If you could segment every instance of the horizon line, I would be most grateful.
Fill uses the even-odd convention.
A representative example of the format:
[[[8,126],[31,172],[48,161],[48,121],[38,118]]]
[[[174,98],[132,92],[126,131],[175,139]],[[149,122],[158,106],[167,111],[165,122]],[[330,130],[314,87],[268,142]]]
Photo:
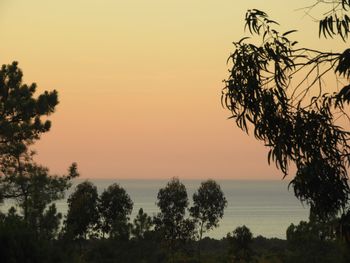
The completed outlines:
[[[176,177],[174,178],[180,178],[178,179],[188,181],[188,180],[201,181],[205,181],[211,179],[211,180],[220,181],[291,181],[286,178],[275,178],[277,179],[270,178],[266,179],[254,178],[207,178],[186,178]],[[165,181],[170,180],[174,177],[164,178],[154,178],[156,177],[148,178],[140,178],[134,177],[130,178],[106,177],[78,177],[75,179],[90,180],[131,180],[150,181],[163,180]]]

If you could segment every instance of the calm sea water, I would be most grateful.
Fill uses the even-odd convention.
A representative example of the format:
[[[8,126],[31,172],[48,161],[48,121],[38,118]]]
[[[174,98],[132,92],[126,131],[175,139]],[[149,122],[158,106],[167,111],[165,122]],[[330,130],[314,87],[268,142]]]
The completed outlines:
[[[286,229],[292,223],[296,224],[303,220],[307,220],[308,216],[308,208],[303,206],[294,196],[292,189],[288,191],[288,181],[248,181],[226,180],[217,180],[221,187],[226,197],[228,204],[223,218],[220,222],[220,227],[209,232],[205,235],[218,239],[224,237],[227,233],[232,231],[238,226],[247,225],[255,236],[260,235],[268,237],[286,238]],[[131,218],[133,219],[141,206],[144,211],[150,215],[156,214],[159,210],[155,204],[158,190],[166,185],[167,180],[123,180],[91,179],[90,181],[96,185],[100,193],[111,184],[116,182],[126,189],[134,203],[133,212]],[[193,194],[200,185],[201,180],[181,180],[186,186],[190,201]],[[59,211],[65,214],[67,211],[67,206],[66,199],[56,202]],[[67,193],[66,197],[73,191],[75,186],[73,186]],[[3,206],[1,210],[5,210],[9,205],[8,203]],[[83,180],[77,180],[75,184],[80,182]]]

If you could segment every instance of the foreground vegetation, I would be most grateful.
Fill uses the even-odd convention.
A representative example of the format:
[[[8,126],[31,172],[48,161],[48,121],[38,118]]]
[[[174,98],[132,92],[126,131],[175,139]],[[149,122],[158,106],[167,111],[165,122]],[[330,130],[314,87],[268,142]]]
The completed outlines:
[[[38,235],[37,230],[26,224],[20,216],[11,213],[2,217],[0,227],[0,262],[7,262],[102,262],[214,262],[341,262],[350,262],[350,253],[349,245],[338,239],[322,236],[323,232],[314,225],[302,221],[298,226],[290,226],[287,240],[273,239],[267,239],[261,236],[254,238],[246,227],[239,227],[226,237],[221,240],[207,238],[197,241],[191,239],[184,243],[183,240],[176,240],[176,249],[172,254],[164,238],[160,232],[153,230],[145,231],[142,237],[132,234],[129,239],[117,238],[96,238],[92,237],[88,239],[80,238],[75,239],[63,234],[50,239],[46,236]],[[199,245],[202,249],[200,260],[198,254]]]
[[[69,176],[54,177],[41,173],[32,173],[26,182],[26,198],[13,197],[17,204],[18,211],[12,206],[7,213],[0,213],[0,262],[73,262],[84,262],[88,263],[109,262],[262,262],[350,262],[350,219],[343,217],[321,222],[320,218],[310,218],[310,222],[301,222],[297,225],[291,225],[287,230],[287,240],[275,239],[267,239],[261,236],[255,238],[246,226],[238,227],[221,240],[203,238],[203,234],[218,226],[223,215],[227,202],[219,185],[213,180],[203,181],[193,196],[193,204],[190,208],[185,186],[176,178],[171,179],[157,194],[157,204],[160,212],[151,218],[141,207],[132,222],[129,217],[133,209],[133,203],[127,192],[117,183],[112,184],[99,195],[95,185],[88,181],[84,181],[76,186],[68,199],[68,213],[63,217],[57,210],[52,201],[64,196],[60,189],[69,188],[72,179],[78,176],[77,168],[74,164],[69,170]],[[21,183],[13,183],[13,187],[20,187]],[[58,183],[64,183],[64,188]]]

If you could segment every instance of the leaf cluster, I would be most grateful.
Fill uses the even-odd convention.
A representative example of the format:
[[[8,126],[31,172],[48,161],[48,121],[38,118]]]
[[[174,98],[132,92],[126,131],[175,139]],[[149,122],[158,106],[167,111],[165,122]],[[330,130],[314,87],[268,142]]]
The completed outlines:
[[[64,223],[66,228],[65,231],[67,232],[75,238],[85,238],[89,235],[93,234],[93,231],[96,226],[98,222],[99,216],[97,207],[98,197],[97,188],[91,183],[86,181],[77,185],[74,192],[70,195],[67,201],[68,205],[68,212]]]
[[[107,188],[101,195],[98,202],[98,209],[100,214],[101,226],[101,231],[104,233],[116,238],[120,237],[123,233],[128,235],[128,220],[133,208],[133,203],[126,191],[119,184],[115,183]]]
[[[246,37],[235,43],[235,50],[228,59],[232,64],[229,77],[225,82],[222,98],[223,105],[232,112],[232,117],[239,128],[248,133],[249,127],[253,128],[255,137],[269,147],[268,162],[274,162],[284,175],[288,174],[290,162],[294,163],[297,169],[296,177],[291,181],[296,196],[302,201],[308,204],[322,217],[326,217],[339,211],[344,208],[348,200],[350,191],[347,181],[348,177],[347,171],[350,161],[349,133],[335,124],[338,117],[335,113],[335,109],[340,109],[342,114],[349,89],[345,87],[340,93],[327,94],[324,90],[321,78],[331,70],[341,75],[349,76],[348,50],[341,54],[322,52],[305,48],[295,48],[296,42],[288,39],[293,30],[280,34],[273,26],[278,24],[274,21],[269,19],[265,13],[258,10],[249,10],[246,16],[246,26],[253,35],[262,36],[262,45],[249,44]],[[299,72],[305,73],[305,77],[295,86],[291,84],[292,77]],[[307,102],[308,95],[315,86],[319,89],[319,94]],[[299,91],[303,85],[304,89]]]
[[[203,231],[207,231],[218,226],[219,220],[224,216],[224,210],[227,205],[227,201],[219,185],[213,180],[208,180],[201,183],[201,185],[198,190],[198,191],[193,194],[193,205],[190,209],[190,213],[192,217],[199,221],[200,227],[200,239],[201,239]]]
[[[343,41],[346,41],[350,32],[349,27],[350,17],[346,13],[350,8],[350,0],[339,0],[327,2],[318,0],[317,4],[321,3],[326,4],[332,4],[332,7],[330,11],[326,13],[324,17],[319,21],[319,36],[329,37],[333,38],[333,36],[340,36]]]
[[[161,232],[163,237],[171,243],[170,245],[171,247],[176,240],[186,240],[190,236],[194,229],[194,225],[190,221],[185,219],[185,214],[189,203],[186,189],[184,185],[180,182],[178,178],[172,178],[165,187],[160,189],[157,196],[157,203],[156,203],[160,210],[160,212],[154,219],[155,226],[155,230]]]
[[[9,65],[3,65],[0,70],[0,151],[1,155],[9,155],[17,157],[24,153],[27,149],[28,145],[32,144],[35,140],[39,139],[41,134],[49,131],[52,122],[43,118],[54,112],[55,108],[58,103],[58,95],[56,90],[50,92],[46,91],[35,98],[34,95],[37,87],[35,83],[28,85],[22,83],[23,72],[18,67],[18,63],[14,62]]]

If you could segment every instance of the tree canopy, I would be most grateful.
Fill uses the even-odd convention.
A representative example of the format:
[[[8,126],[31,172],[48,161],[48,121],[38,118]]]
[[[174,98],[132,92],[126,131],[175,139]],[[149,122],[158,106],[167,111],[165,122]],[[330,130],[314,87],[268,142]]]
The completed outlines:
[[[107,234],[112,238],[123,239],[128,239],[129,237],[130,231],[128,223],[129,219],[129,215],[131,214],[133,207],[133,203],[126,191],[119,184],[115,183],[106,188],[101,195],[99,200],[98,207],[101,219],[101,229],[102,233]]]
[[[174,257],[175,249],[179,246],[180,242],[183,245],[193,237],[195,227],[194,223],[191,219],[185,218],[186,211],[188,207],[188,197],[185,185],[177,178],[172,178],[165,187],[160,189],[157,196],[157,205],[161,211],[154,217],[155,231],[159,232],[166,246],[170,249],[170,253],[172,258],[172,262],[174,262]]]
[[[152,218],[145,213],[144,214],[143,208],[140,208],[133,222],[134,222],[133,227],[131,232],[136,239],[143,239],[146,233],[150,231],[153,225]]]
[[[40,138],[41,134],[50,130],[51,124],[50,120],[44,118],[54,112],[58,102],[58,93],[54,90],[50,92],[46,91],[34,98],[37,86],[35,83],[28,85],[22,83],[23,73],[18,67],[18,63],[14,62],[9,65],[2,65],[0,72],[0,151],[1,163],[8,162],[13,158],[17,161],[27,151],[29,146],[36,140]]]
[[[244,225],[240,227],[237,227],[232,233],[228,233],[227,238],[230,244],[230,253],[232,256],[234,260],[234,262],[251,262],[252,256],[253,255],[251,246],[253,239],[253,235],[250,230],[249,228]]]
[[[98,223],[99,215],[97,207],[98,199],[97,187],[90,182],[84,181],[76,186],[75,190],[69,197],[67,201],[68,203],[68,210],[65,222],[65,230],[67,234],[71,234],[74,238],[86,238],[87,236],[92,235]]]
[[[279,33],[278,28],[278,23],[269,18],[265,12],[255,9],[247,11],[245,19],[245,26],[253,38],[245,37],[234,43],[235,48],[228,60],[232,66],[222,94],[222,104],[233,113],[231,118],[235,120],[237,126],[247,133],[251,128],[256,139],[263,141],[269,149],[268,162],[274,162],[283,174],[285,178],[289,173],[289,169],[291,162],[296,168],[296,173],[290,184],[293,188],[296,197],[310,205],[311,212],[321,218],[330,217],[344,210],[349,198],[348,171],[350,159],[350,149],[349,145],[350,133],[339,125],[339,118],[347,117],[346,110],[346,103],[350,101],[350,85],[343,85],[339,92],[335,88],[343,81],[348,82],[350,75],[350,49],[337,53],[329,51],[321,51],[300,46],[291,36],[295,30]],[[334,19],[336,15],[334,9],[320,23],[320,32],[325,35],[340,35],[343,40],[347,38],[349,26],[346,14],[350,6],[348,1],[333,1],[338,3],[337,8],[343,9],[343,15]],[[337,83],[333,83],[334,93],[328,93],[325,87],[325,78],[330,74],[337,76]],[[255,41],[255,37],[259,38],[259,42]]]
[[[34,162],[33,158],[34,152],[30,150],[30,146],[44,133],[50,130],[51,122],[46,118],[55,111],[55,108],[58,103],[58,95],[55,90],[50,92],[46,91],[38,95],[36,93],[36,84],[27,85],[22,83],[23,72],[18,68],[18,63],[14,62],[9,65],[3,65],[0,70],[0,199],[14,199],[20,208],[25,223],[30,225],[36,232],[40,236],[44,236],[49,239],[54,237],[58,230],[61,216],[52,202],[64,197],[64,193],[71,185],[71,180],[79,175],[77,171],[77,166],[74,162],[70,167],[67,175],[63,176],[50,175],[48,168]]]
[[[202,239],[203,232],[207,231],[218,226],[219,220],[224,216],[224,210],[227,205],[227,201],[219,185],[213,180],[208,180],[203,182],[202,182],[197,192],[193,193],[193,205],[190,209],[190,213],[192,217],[199,221],[199,239]]]

